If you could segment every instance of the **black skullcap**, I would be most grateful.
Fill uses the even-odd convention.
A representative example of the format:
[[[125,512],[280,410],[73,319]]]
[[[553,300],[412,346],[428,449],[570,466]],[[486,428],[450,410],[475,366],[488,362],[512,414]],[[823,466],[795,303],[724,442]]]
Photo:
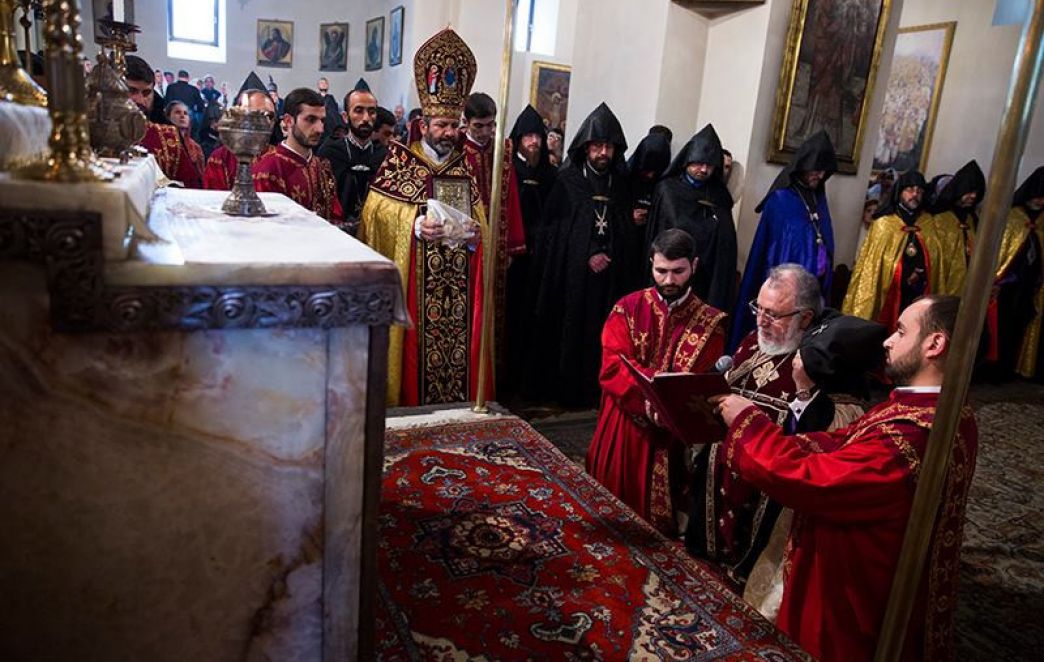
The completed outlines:
[[[805,332],[800,343],[799,349],[805,372],[823,391],[856,395],[865,393],[865,373],[880,367],[884,357],[883,341],[888,337],[888,329],[884,325],[857,317],[842,314],[836,310],[826,309]]]

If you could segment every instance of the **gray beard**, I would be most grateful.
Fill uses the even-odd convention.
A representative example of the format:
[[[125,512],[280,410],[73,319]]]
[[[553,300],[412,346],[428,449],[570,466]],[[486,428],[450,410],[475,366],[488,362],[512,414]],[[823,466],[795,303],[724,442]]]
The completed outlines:
[[[773,343],[763,340],[761,333],[759,329],[757,338],[759,350],[764,354],[771,356],[778,356],[788,354],[797,350],[800,344],[801,336],[800,331],[792,338],[785,338],[782,342]]]
[[[441,157],[445,157],[453,151],[452,145],[446,147],[442,147],[443,143],[441,142],[437,142],[426,136],[424,141]]]

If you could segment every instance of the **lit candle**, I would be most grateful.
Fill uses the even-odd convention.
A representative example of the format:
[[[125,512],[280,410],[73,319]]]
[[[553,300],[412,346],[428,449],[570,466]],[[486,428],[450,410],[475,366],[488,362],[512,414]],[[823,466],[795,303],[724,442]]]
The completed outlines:
[[[249,100],[249,94],[245,92],[241,96],[241,100],[240,105],[243,109],[247,109]]]
[[[124,0],[112,0],[113,8],[113,22],[124,22],[125,16]]]

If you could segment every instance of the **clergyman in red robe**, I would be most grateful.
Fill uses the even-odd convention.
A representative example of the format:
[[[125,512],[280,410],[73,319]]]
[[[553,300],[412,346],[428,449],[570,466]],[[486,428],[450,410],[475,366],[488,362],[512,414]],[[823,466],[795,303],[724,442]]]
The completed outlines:
[[[210,190],[231,190],[235,182],[238,163],[235,155],[223,144],[215,149],[206,163],[203,175],[203,188]],[[258,89],[244,91],[242,96],[246,96],[246,107],[252,110],[264,110],[274,115],[275,111],[274,103],[265,91]],[[269,145],[254,159],[254,163],[275,150],[275,146]]]
[[[508,265],[511,257],[524,254],[527,248],[517,180],[515,176],[512,160],[514,149],[509,139],[503,154],[504,166],[502,170],[499,214],[496,220],[498,231],[497,261],[494,274],[494,322],[497,372],[498,376],[505,367],[504,343],[507,305],[506,300],[506,282]],[[496,118],[497,108],[493,99],[486,94],[479,92],[468,95],[463,114],[466,124],[461,143],[461,148],[465,158],[475,175],[480,197],[488,218],[491,214]]]
[[[285,99],[284,114],[281,119],[286,139],[274,149],[257,160],[251,169],[257,192],[271,191],[285,194],[299,204],[338,226],[344,224],[344,216],[338,197],[331,167],[327,160],[314,154],[313,150],[322,139],[325,113],[325,103],[318,93],[309,88],[300,88],[291,92]]]
[[[960,300],[953,296],[933,295],[914,302],[900,314],[895,332],[885,342],[887,375],[898,385],[888,399],[842,430],[789,436],[750,401],[734,394],[719,399],[718,406],[730,428],[725,443],[726,462],[733,471],[794,511],[784,575],[783,594],[777,625],[819,660],[869,660],[874,656],[933,419]],[[924,572],[907,630],[902,659],[917,660],[952,659],[952,632],[965,504],[976,460],[977,430],[972,414],[966,407],[959,424]]]
[[[145,135],[138,144],[154,155],[161,170],[168,179],[179,182],[187,188],[202,188],[202,164],[197,162],[196,157],[201,161],[202,153],[194,154],[190,149],[178,128],[171,124],[160,124],[149,121]],[[127,67],[125,81],[128,87],[130,99],[135,102],[148,118],[154,100],[154,73],[148,63],[138,56],[130,55],[127,59]]]
[[[725,314],[698,299],[689,285],[695,264],[695,246],[690,234],[674,228],[660,234],[652,244],[652,274],[656,286],[626,295],[615,304],[602,331],[602,363],[599,379],[602,389],[600,415],[586,461],[587,471],[637,513],[667,535],[677,536],[676,512],[683,506],[682,493],[687,482],[679,472],[684,466],[684,445],[660,425],[656,415],[621,357],[625,357],[650,377],[659,372],[707,372],[724,351],[725,334],[722,325]]]

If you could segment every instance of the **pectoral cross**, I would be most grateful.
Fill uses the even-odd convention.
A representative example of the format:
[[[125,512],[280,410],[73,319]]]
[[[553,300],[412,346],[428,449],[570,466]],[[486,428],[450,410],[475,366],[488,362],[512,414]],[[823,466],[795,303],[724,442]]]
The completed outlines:
[[[595,225],[597,229],[597,234],[604,237],[608,224],[604,216],[601,216],[596,219]]]
[[[779,378],[779,374],[773,362],[767,362],[754,369],[753,376],[757,387],[760,388],[766,384]]]

